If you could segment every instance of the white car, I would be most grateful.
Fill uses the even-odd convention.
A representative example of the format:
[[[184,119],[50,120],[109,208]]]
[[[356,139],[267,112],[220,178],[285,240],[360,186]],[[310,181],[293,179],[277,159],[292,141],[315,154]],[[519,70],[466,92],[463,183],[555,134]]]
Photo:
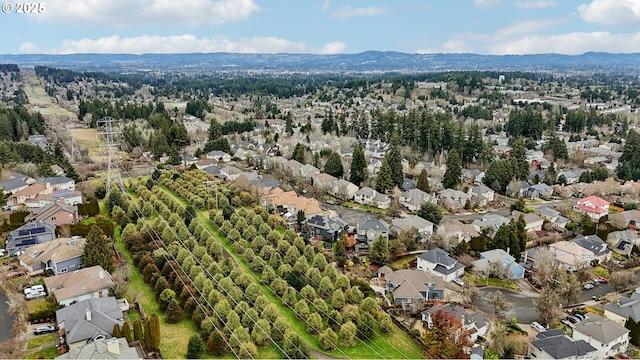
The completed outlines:
[[[590,283],[587,283],[583,285],[583,287],[585,290],[589,290],[594,288],[594,285]]]
[[[535,321],[531,324],[533,328],[540,332],[543,332],[547,330],[542,326],[542,325]]]
[[[459,278],[454,278],[452,281],[455,283],[460,286],[464,286],[464,282]]]
[[[46,292],[42,291],[43,292],[31,292],[26,295],[26,299],[28,300],[37,299],[35,298],[45,297],[47,296]]]

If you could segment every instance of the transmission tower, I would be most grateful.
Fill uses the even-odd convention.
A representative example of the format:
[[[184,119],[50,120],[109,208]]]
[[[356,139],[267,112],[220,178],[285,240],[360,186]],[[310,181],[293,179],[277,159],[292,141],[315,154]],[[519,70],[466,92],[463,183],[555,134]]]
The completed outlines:
[[[75,124],[71,122],[70,128],[67,128],[68,137],[70,140],[70,154],[71,162],[74,163],[80,159],[81,159],[81,156],[78,144],[76,140],[75,133]]]
[[[110,117],[104,117],[97,122],[99,132],[104,139],[105,145],[101,145],[101,150],[106,151],[106,155],[108,156],[106,188],[106,195],[110,194],[112,181],[115,181],[122,193],[125,189],[119,169],[117,156],[115,150],[119,145],[116,141],[115,137],[121,133],[118,129],[119,120],[114,119]]]

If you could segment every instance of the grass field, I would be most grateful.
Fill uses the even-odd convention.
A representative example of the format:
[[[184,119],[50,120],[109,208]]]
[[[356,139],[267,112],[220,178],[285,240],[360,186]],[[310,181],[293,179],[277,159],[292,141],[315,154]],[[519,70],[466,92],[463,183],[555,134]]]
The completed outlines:
[[[24,91],[33,110],[39,112],[43,115],[55,115],[60,116],[62,115],[75,118],[75,114],[66,109],[61,107],[57,104],[54,104],[39,81],[35,76],[30,76],[24,85]]]
[[[45,335],[37,336],[29,340],[28,344],[27,349],[34,349],[34,348],[48,344],[54,344],[55,340],[55,334],[49,334]]]
[[[25,356],[25,359],[53,359],[59,356],[58,351],[58,349],[54,346],[41,350],[36,352],[30,353]]]

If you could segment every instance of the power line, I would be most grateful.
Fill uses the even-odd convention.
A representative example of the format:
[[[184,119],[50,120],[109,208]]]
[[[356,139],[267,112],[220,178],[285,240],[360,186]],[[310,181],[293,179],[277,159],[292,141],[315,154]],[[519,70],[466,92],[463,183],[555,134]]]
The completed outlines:
[[[97,121],[97,125],[106,145],[100,145],[101,149],[106,149],[108,160],[107,168],[106,191],[107,196],[111,193],[111,181],[115,181],[121,192],[125,192],[126,190],[120,173],[118,164],[119,162],[115,150],[119,145],[114,138],[122,132],[116,129],[119,124],[120,120],[117,120],[110,117],[105,117]]]

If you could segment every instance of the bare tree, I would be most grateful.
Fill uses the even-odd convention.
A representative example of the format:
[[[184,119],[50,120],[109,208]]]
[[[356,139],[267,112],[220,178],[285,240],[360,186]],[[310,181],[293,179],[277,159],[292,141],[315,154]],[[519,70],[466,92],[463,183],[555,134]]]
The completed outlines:
[[[567,301],[567,306],[578,301],[580,295],[582,291],[581,283],[575,275],[570,275],[562,278],[564,279],[561,281],[560,292],[561,296]]]
[[[558,293],[552,288],[548,286],[544,286],[540,292],[539,296],[534,301],[534,305],[538,319],[544,324],[551,324],[559,318],[561,313],[561,309],[559,297]]]
[[[612,272],[609,279],[609,283],[612,289],[617,292],[623,292],[629,285],[629,284],[633,283],[634,276],[632,272],[625,271]]]
[[[538,275],[542,281],[547,281],[556,278],[558,272],[558,268],[557,264],[555,260],[555,256],[547,249],[540,249],[536,255],[535,260],[535,269]]]
[[[494,308],[494,314],[499,318],[504,312],[509,310],[511,306],[504,295],[501,291],[498,290],[490,296],[489,300]]]
[[[475,284],[475,283],[469,281],[464,284],[461,294],[463,296],[465,303],[467,303],[471,305],[473,305],[475,301],[481,297],[480,291],[478,289]]]

